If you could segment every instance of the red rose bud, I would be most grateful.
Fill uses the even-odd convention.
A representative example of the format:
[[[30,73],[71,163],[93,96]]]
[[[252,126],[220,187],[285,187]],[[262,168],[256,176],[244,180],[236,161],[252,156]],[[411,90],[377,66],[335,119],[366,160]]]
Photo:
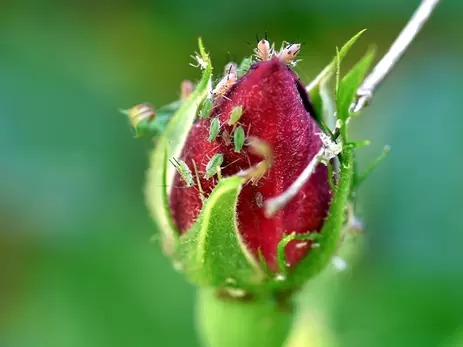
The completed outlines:
[[[244,172],[264,161],[262,151],[258,154],[250,142],[256,137],[269,152],[266,171],[244,184],[238,198],[236,224],[240,235],[246,246],[257,259],[260,252],[271,270],[277,272],[277,248],[282,238],[291,233],[302,234],[319,232],[326,218],[331,198],[327,166],[319,165],[294,198],[271,217],[267,217],[264,212],[265,201],[280,195],[293,183],[321,149],[320,129],[313,117],[313,110],[304,86],[289,66],[299,51],[300,45],[289,45],[276,55],[268,43],[262,41],[258,44],[266,50],[256,54],[261,61],[253,64],[240,79],[235,65],[226,71],[225,76],[212,91],[213,106],[209,117],[199,119],[191,129],[180,157],[174,164],[178,168],[170,196],[170,206],[175,224],[182,234],[186,233],[196,221],[202,208],[204,199],[208,197],[220,178]],[[311,241],[292,240],[285,248],[287,266],[295,265],[309,252],[312,245]]]

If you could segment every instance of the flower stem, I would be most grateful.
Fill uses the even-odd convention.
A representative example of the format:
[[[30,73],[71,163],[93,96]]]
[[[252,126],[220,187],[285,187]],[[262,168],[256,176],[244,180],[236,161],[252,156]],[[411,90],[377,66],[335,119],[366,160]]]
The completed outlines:
[[[378,86],[390,72],[405,52],[411,43],[420,31],[423,26],[430,17],[433,11],[439,2],[439,0],[423,0],[405,27],[390,48],[386,54],[378,63],[364,81],[357,91],[357,98],[351,106],[352,112],[357,113],[370,103],[375,91]]]
[[[199,288],[197,296],[196,319],[198,332],[204,347],[279,347],[283,346],[288,337],[293,319],[293,312],[292,307],[277,301],[270,297],[257,298],[253,297],[244,297],[240,299],[233,298],[210,288]]]

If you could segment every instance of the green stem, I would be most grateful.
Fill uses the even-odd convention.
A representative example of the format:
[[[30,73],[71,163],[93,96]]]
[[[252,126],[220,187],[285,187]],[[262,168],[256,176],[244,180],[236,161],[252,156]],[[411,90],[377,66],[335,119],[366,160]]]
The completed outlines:
[[[293,319],[293,310],[289,305],[280,303],[270,297],[260,298],[253,298],[245,296],[240,299],[218,293],[215,289],[207,288],[200,288],[197,295],[196,319],[198,331],[201,341],[205,347],[282,347],[287,339]]]

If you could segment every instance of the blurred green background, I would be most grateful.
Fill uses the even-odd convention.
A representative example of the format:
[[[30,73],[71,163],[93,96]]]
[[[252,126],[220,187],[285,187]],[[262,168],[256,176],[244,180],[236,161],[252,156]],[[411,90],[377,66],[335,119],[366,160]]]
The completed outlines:
[[[256,33],[268,32],[271,41],[298,40],[305,43],[297,70],[305,83],[315,76],[334,55],[335,49],[363,27],[369,30],[349,55],[344,69],[358,59],[371,43],[383,54],[420,1],[416,0],[382,0],[197,1],[0,1],[0,347],[167,346],[197,346],[193,320],[194,290],[172,268],[158,246],[148,241],[155,231],[144,204],[143,183],[151,141],[134,139],[126,120],[117,110],[145,101],[158,107],[177,98],[181,79],[199,79],[199,71],[189,66],[198,35],[202,35],[218,72],[229,59],[238,60],[250,54]],[[332,295],[329,287],[316,305],[326,308],[327,327],[339,346],[463,346],[463,221],[461,217],[463,121],[461,111],[463,68],[462,22],[463,4],[462,0],[444,0],[396,70],[383,85],[370,108],[352,124],[356,139],[373,139],[373,145],[359,152],[360,166],[364,166],[378,154],[386,143],[392,146],[391,154],[360,191],[362,216],[367,225],[367,250],[363,259]]]

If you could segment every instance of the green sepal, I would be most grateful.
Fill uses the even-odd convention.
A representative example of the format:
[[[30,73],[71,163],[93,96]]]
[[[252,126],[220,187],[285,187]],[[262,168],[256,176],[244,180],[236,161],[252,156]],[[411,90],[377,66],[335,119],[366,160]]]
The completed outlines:
[[[161,235],[161,240],[164,251],[167,255],[172,255],[178,243],[179,234],[174,225],[168,203],[168,191],[171,187],[176,170],[173,165],[167,165],[168,158],[179,157],[182,150],[188,134],[196,117],[197,108],[200,103],[206,96],[210,89],[210,82],[212,74],[212,66],[208,55],[205,50],[201,39],[199,39],[199,48],[201,58],[205,63],[203,75],[195,90],[192,94],[181,106],[170,119],[164,132],[159,138],[152,153],[151,158],[150,168],[147,173],[146,196],[147,204],[154,220]]]
[[[344,128],[346,127],[346,120],[353,115],[350,108],[357,91],[370,67],[376,52],[371,48],[364,56],[337,84],[336,92],[337,116]],[[345,131],[341,131],[345,143],[347,140]]]
[[[339,246],[341,234],[346,219],[345,210],[350,194],[352,183],[353,169],[354,165],[353,160],[353,149],[345,149],[343,156],[343,162],[340,168],[339,181],[336,192],[334,192],[327,219],[326,219],[320,232],[316,237],[317,247],[312,247],[308,253],[298,264],[293,267],[288,269],[287,275],[282,278],[277,276],[270,282],[270,286],[276,290],[292,289],[301,287],[309,279],[321,272],[327,265]]]
[[[324,80],[329,78],[336,70],[336,66],[340,64],[351,48],[357,40],[367,29],[364,29],[351,38],[348,42],[346,42],[340,50],[337,50],[337,54],[333,59],[317,76],[307,87],[306,90],[310,97],[316,112],[315,117],[319,123],[322,119],[322,99],[320,95],[320,83]]]
[[[259,265],[245,246],[238,231],[236,212],[237,198],[245,179],[237,176],[232,176],[227,178],[221,179],[205,202],[198,218],[190,230],[180,237],[180,245],[174,258],[182,264],[183,271],[192,282],[198,285],[219,288],[238,288],[244,290],[253,290],[264,278],[264,274]]]
[[[359,174],[354,176],[354,178],[352,186],[352,190],[355,191],[371,174],[382,162],[388,155],[391,149],[390,146],[385,146],[383,149],[382,153],[374,160],[368,166],[363,172]]]

